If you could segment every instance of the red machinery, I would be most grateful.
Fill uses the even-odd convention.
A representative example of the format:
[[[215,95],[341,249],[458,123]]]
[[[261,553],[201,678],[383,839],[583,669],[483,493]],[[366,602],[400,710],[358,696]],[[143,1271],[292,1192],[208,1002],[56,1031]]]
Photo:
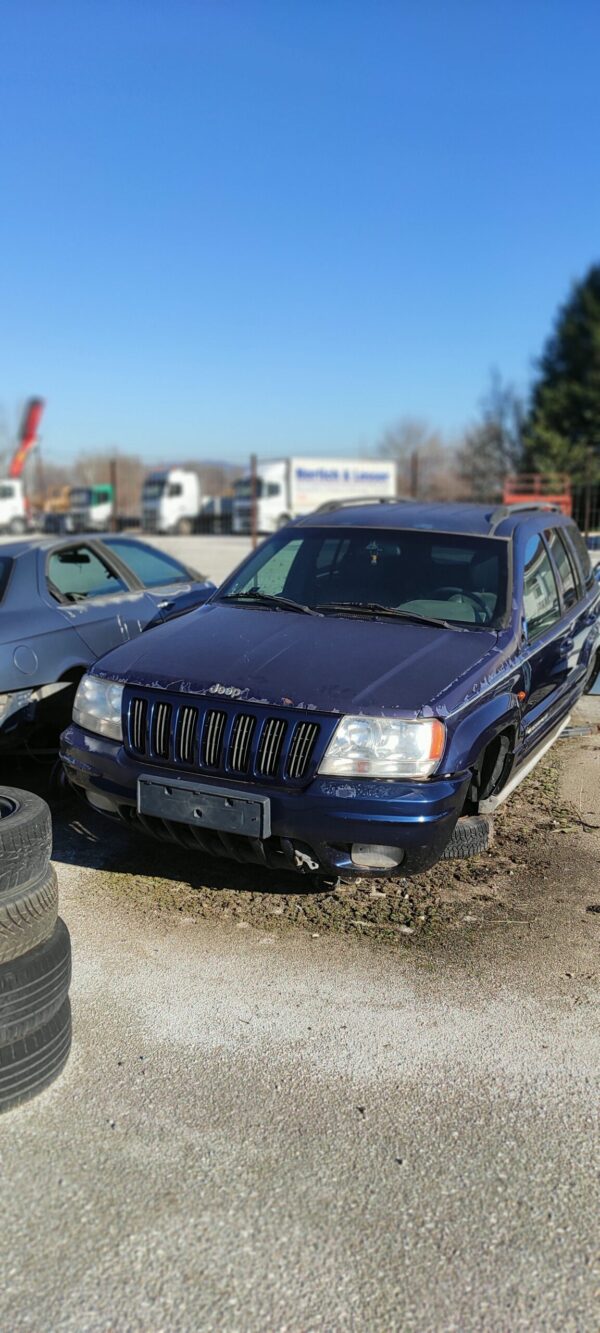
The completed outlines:
[[[565,474],[542,475],[535,472],[508,477],[504,483],[503,496],[503,504],[535,502],[539,500],[559,506],[563,513],[572,516],[572,500],[570,478]]]
[[[25,463],[37,441],[37,433],[44,406],[44,400],[40,398],[30,398],[27,403],[24,412],[19,433],[18,443],[10,463],[8,475],[12,479],[19,479],[22,475]]]

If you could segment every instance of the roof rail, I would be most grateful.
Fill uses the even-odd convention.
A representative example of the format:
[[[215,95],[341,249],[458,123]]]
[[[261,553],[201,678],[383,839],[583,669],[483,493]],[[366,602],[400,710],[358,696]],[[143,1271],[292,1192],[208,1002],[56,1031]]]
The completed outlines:
[[[513,513],[543,511],[563,512],[559,504],[541,501],[525,501],[512,504],[502,504],[489,513],[489,520],[490,526],[489,535],[493,535],[499,525]]]
[[[324,502],[312,512],[318,514],[332,512],[339,508],[348,507],[361,506],[365,504],[384,504],[412,503],[412,497],[399,496],[389,497],[367,496],[358,496],[356,497],[348,497]]]

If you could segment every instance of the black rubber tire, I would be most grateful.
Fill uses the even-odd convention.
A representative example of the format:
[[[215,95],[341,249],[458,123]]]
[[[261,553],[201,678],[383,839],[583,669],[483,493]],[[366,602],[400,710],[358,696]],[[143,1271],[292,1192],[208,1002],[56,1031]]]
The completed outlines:
[[[59,918],[52,935],[40,945],[20,957],[0,966],[0,1047],[21,1039],[47,1023],[66,1000],[71,978],[71,949],[69,932],[64,922]]]
[[[68,1059],[71,1043],[71,1016],[69,1000],[67,998],[64,1003],[48,1022],[19,1041],[0,1047],[0,1112],[9,1109],[39,1093],[56,1078]]]
[[[493,844],[493,821],[490,817],[481,815],[459,817],[451,838],[442,855],[442,859],[465,859],[486,851]]]
[[[31,883],[40,878],[48,868],[52,849],[52,825],[50,811],[47,803],[34,793],[15,788],[1,786],[0,791],[0,901],[15,888]]]
[[[19,958],[45,941],[52,935],[56,925],[58,908],[58,884],[55,870],[51,865],[44,875],[32,885],[14,890],[10,899],[0,900],[0,964]]]

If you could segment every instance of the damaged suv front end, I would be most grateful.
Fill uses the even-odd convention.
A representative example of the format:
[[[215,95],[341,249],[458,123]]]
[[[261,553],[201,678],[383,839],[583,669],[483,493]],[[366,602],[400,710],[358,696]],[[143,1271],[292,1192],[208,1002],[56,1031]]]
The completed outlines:
[[[211,855],[329,875],[412,874],[428,869],[444,852],[459,818],[504,781],[561,723],[592,670],[595,639],[590,610],[597,592],[582,593],[571,668],[557,673],[552,651],[535,664],[523,631],[520,594],[527,534],[490,535],[490,511],[438,506],[365,506],[303,520],[277,534],[254,553],[203,608],[114,651],[95,665],[78,690],[72,724],[63,735],[61,753],[69,779],[95,809],[158,836]]]

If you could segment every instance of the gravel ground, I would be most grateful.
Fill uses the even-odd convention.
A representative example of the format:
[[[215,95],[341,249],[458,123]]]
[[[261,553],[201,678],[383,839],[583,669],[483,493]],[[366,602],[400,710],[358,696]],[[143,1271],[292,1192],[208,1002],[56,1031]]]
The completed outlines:
[[[0,1121],[4,1253],[0,1326],[11,1330],[142,1331],[386,1330],[445,1331],[593,1330],[598,1324],[593,1268],[597,1236],[597,999],[599,906],[600,744],[594,733],[562,744],[505,809],[494,855],[435,870],[402,886],[366,883],[329,898],[225,865],[200,868],[182,854],[129,840],[121,831],[76,811],[57,823],[56,862],[74,947],[74,1048],[67,1070],[52,1090]],[[595,724],[600,704],[587,702],[588,715]]]

